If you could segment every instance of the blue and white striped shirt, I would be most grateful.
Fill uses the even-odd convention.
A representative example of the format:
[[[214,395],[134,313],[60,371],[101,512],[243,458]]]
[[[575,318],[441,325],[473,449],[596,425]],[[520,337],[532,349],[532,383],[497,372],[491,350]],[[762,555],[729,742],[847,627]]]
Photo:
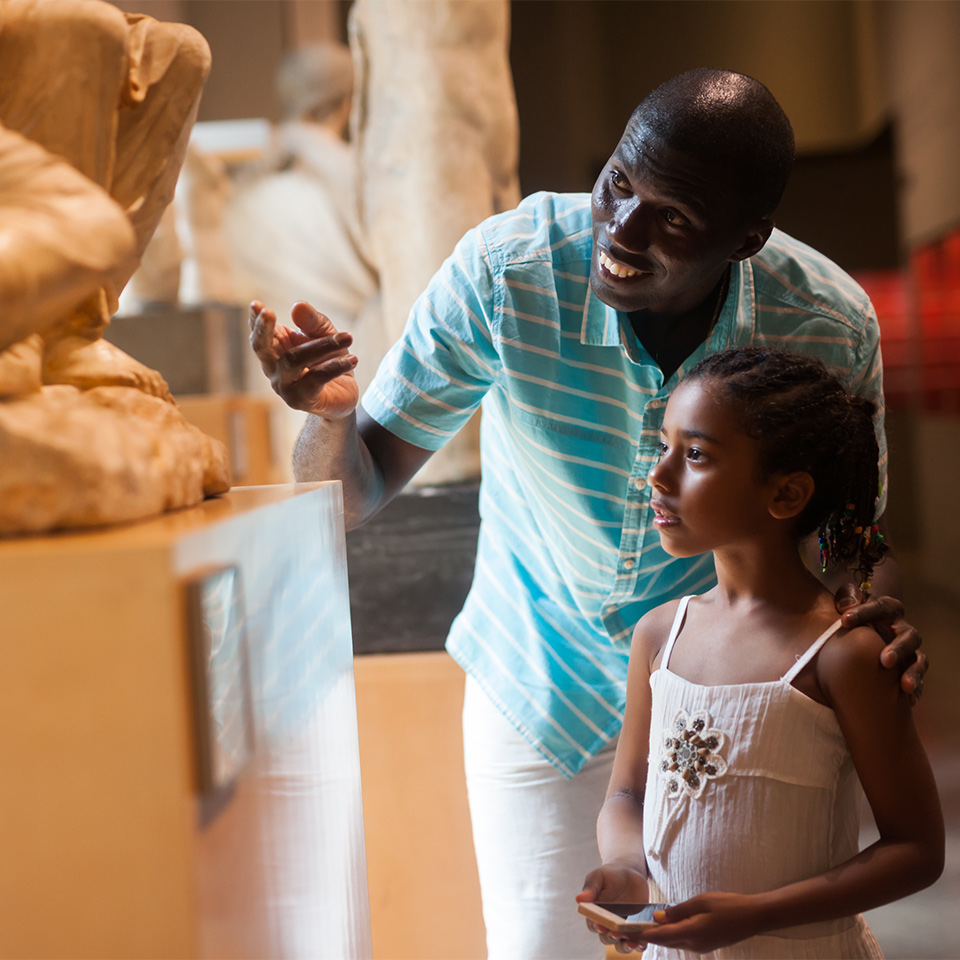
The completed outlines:
[[[636,621],[650,608],[682,595],[703,592],[715,583],[711,554],[676,560],[663,551],[652,522],[647,472],[656,461],[664,406],[679,378],[705,354],[738,345],[767,343],[815,354],[848,376],[851,388],[875,401],[884,470],[881,367],[878,323],[867,296],[854,281],[824,256],[777,230],[757,257],[733,265],[728,296],[709,338],[668,381],[634,335],[628,318],[596,299],[588,284],[593,237],[589,196],[540,193],[525,199],[516,210],[494,216],[466,235],[413,308],[403,336],[386,357],[362,402],[369,415],[397,436],[422,448],[437,449],[458,430],[482,401],[480,529],[474,584],[451,630],[446,647],[525,736],[565,775],[572,775],[618,733],[622,721],[630,636]]]

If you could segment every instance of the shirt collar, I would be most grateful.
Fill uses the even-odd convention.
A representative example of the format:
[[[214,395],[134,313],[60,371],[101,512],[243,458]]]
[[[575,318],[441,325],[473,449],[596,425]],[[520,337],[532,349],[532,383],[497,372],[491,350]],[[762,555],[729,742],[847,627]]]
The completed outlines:
[[[717,320],[705,346],[701,345],[681,367],[678,373],[682,373],[708,352],[714,353],[741,342],[751,342],[753,330],[753,309],[752,270],[748,260],[731,263],[731,272],[728,292]],[[630,359],[638,363],[640,356],[639,347],[627,314],[619,312],[601,301],[588,284],[586,300],[583,308],[580,339],[582,344],[604,346],[624,346]]]

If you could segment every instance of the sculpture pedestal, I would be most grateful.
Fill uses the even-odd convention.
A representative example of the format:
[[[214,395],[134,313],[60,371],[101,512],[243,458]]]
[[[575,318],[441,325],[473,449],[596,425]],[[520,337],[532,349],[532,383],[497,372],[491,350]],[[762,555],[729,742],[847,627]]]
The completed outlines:
[[[0,542],[0,759],[0,957],[366,957],[370,946],[348,596],[339,483],[237,489],[218,499],[147,522],[100,531]],[[204,794],[199,789],[195,680],[189,587],[228,567],[240,586],[231,597],[242,630],[229,641],[247,652],[249,684],[240,704],[235,683],[225,700],[252,731],[252,747],[234,784]]]

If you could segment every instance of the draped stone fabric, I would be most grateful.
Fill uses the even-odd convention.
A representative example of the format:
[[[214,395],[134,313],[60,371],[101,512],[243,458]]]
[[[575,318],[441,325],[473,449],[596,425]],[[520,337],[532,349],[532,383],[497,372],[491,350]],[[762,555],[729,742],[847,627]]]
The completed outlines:
[[[358,153],[358,192],[361,214],[380,276],[385,326],[390,342],[397,340],[412,304],[463,234],[488,216],[517,205],[520,198],[517,168],[519,138],[517,113],[508,58],[509,10],[507,0],[357,0],[352,9],[350,31],[358,84],[353,117],[353,137]],[[420,483],[459,481],[479,474],[478,436],[474,422],[432,459],[417,477]]]
[[[161,376],[101,339],[110,315],[172,195],[210,62],[206,41],[192,28],[123,13],[102,0],[0,0],[0,500],[5,504],[0,533],[35,532],[67,524],[80,526],[128,519],[187,504],[230,487],[224,450],[184,422]]]

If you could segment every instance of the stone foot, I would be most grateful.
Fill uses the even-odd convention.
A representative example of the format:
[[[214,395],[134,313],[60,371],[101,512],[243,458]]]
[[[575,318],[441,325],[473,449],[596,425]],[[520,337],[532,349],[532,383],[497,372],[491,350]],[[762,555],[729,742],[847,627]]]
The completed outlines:
[[[0,352],[0,398],[18,397],[39,391],[41,387],[41,359],[43,348],[42,338],[35,334]]]
[[[158,372],[137,361],[112,344],[102,339],[90,340],[80,336],[67,336],[47,343],[43,361],[43,384],[66,384],[85,390],[100,386],[122,386],[135,388],[147,394],[169,402],[174,402],[164,379]]]

